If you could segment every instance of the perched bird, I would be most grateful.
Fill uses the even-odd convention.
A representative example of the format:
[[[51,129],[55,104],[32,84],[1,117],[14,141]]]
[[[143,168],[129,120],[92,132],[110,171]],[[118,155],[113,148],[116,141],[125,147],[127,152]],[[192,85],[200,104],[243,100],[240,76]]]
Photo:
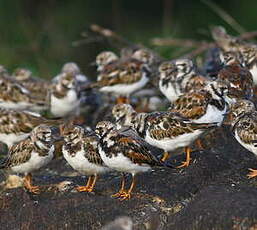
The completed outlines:
[[[109,168],[105,166],[102,160],[98,151],[97,145],[99,141],[99,139],[94,132],[89,129],[85,129],[81,127],[72,125],[63,125],[61,128],[61,134],[64,138],[64,144],[62,148],[63,156],[73,169],[77,171],[83,175],[88,175],[89,177],[88,181],[86,186],[80,186],[76,188],[80,192],[92,192],[94,188],[98,175],[106,172],[110,170]]]
[[[4,108],[22,110],[29,110],[38,112],[43,110],[47,110],[48,106],[46,98],[41,98],[35,95],[32,95],[30,91],[26,88],[19,84],[18,82],[11,78],[0,74],[0,107]]]
[[[1,164],[0,167],[2,169],[10,170],[15,173],[20,173],[25,174],[24,183],[24,187],[31,193],[37,194],[41,191],[38,186],[32,186],[32,177],[31,173],[45,166],[53,159],[54,155],[54,146],[53,144],[57,138],[56,134],[57,134],[56,130],[52,127],[45,125],[40,125],[33,129],[30,135],[25,139],[10,148],[8,155]]]
[[[17,68],[12,75],[13,78],[22,86],[29,90],[29,91],[32,96],[45,99],[46,98],[48,94],[48,90],[49,90],[51,86],[51,82],[49,80],[49,82],[45,80],[38,78],[36,78],[32,76],[32,72],[30,70],[23,68]]]
[[[232,132],[237,141],[245,148],[256,155],[257,155],[257,112],[254,105],[251,101],[241,99],[231,106],[230,114],[232,118],[231,127]],[[249,169],[250,173],[248,174],[248,178],[252,178],[257,176],[257,169]]]
[[[20,111],[8,109],[0,108],[0,141],[8,145],[9,148],[14,144],[24,139],[29,136],[31,131],[36,127],[41,124],[53,125],[57,125],[62,121],[56,120],[48,120],[42,117],[40,114],[34,113],[27,111]]]
[[[104,66],[102,70],[98,73],[97,82],[93,86],[98,87],[100,92],[111,93],[120,96],[117,102],[120,103],[127,102],[127,98],[134,92],[144,87],[149,80],[150,74],[149,65],[152,61],[151,54],[150,52],[148,57],[145,50],[136,50],[130,58],[119,59],[108,64]],[[123,98],[125,95],[125,99]]]
[[[218,73],[217,78],[228,83],[229,87],[229,97],[235,101],[235,100],[240,98],[243,99],[251,99],[253,95],[253,78],[251,73],[248,69],[248,68],[242,66],[243,61],[239,60],[243,57],[237,52],[222,52],[221,54],[223,61],[224,66],[223,67]]]
[[[125,187],[125,179],[123,175],[120,191],[112,196],[118,197],[122,200],[129,199],[131,198],[131,193],[135,185],[135,176],[137,173],[144,172],[148,171],[152,166],[161,166],[163,165],[155,156],[158,150],[151,146],[136,134],[132,129],[128,128],[121,129],[117,129],[116,125],[110,122],[106,121],[102,121],[97,124],[95,131],[100,138],[98,146],[100,155],[104,163],[110,168],[123,173],[132,173],[132,182],[130,187],[126,192]]]
[[[229,90],[228,84],[222,81],[209,81],[205,87],[200,90],[186,93],[182,95],[175,101],[171,105],[168,111],[178,114],[183,117],[190,120],[195,123],[211,123],[216,122],[217,124],[221,124],[223,120],[228,108],[227,101],[229,101],[227,97]]]
[[[179,59],[174,61],[167,61],[162,63],[159,67],[159,74],[160,78],[159,83],[159,88],[162,93],[172,102],[176,100],[180,96],[187,92],[196,90],[201,88],[206,85],[207,79],[200,75],[195,72],[193,62],[189,59]]]
[[[186,160],[180,167],[185,167],[189,165],[190,161],[190,157],[191,149],[188,147],[205,132],[214,128],[218,127],[218,122],[200,123],[195,123],[176,114],[175,113],[167,112],[141,113],[135,114],[137,112],[131,110],[129,105],[124,105],[123,108],[121,106],[117,111],[117,108],[113,110],[113,114],[117,122],[121,122],[123,121],[125,125],[132,127],[138,134],[141,137],[148,143],[163,150],[164,152],[162,159],[164,162],[169,156],[169,151],[174,151],[180,148],[184,147],[187,155]],[[117,124],[121,125],[120,123]]]
[[[68,116],[72,114],[77,114],[79,110],[80,101],[79,94],[77,87],[77,82],[75,77],[74,74],[68,73],[63,73],[59,78],[58,82],[54,84],[53,85],[51,90],[50,99],[50,110],[52,114],[56,117],[64,117]]]

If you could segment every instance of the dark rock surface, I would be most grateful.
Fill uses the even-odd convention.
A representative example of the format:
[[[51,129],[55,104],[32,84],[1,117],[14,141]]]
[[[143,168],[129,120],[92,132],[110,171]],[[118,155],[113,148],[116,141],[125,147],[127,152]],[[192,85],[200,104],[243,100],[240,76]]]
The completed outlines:
[[[43,192],[39,195],[31,195],[22,188],[10,189],[2,189],[0,195],[0,229],[100,229],[104,225],[119,216],[128,216],[132,218],[135,229],[198,229],[222,229],[226,230],[231,229],[257,229],[257,179],[247,179],[248,168],[257,168],[257,161],[253,155],[238,144],[230,135],[227,130],[223,136],[219,131],[216,143],[204,151],[197,151],[192,154],[192,163],[188,168],[184,169],[157,168],[150,172],[138,176],[138,182],[134,195],[130,201],[122,201],[109,197],[119,190],[120,174],[115,172],[100,177],[97,183],[95,192],[90,194],[76,192],[74,188],[77,184],[81,185],[85,183],[86,177],[74,176],[73,170],[67,165],[63,159],[58,159],[52,162],[48,168],[35,173],[35,184],[41,184]],[[177,166],[184,159],[186,155],[179,155],[171,158],[171,163]],[[72,181],[64,190],[62,181]],[[0,174],[1,180],[5,179],[3,173]]]

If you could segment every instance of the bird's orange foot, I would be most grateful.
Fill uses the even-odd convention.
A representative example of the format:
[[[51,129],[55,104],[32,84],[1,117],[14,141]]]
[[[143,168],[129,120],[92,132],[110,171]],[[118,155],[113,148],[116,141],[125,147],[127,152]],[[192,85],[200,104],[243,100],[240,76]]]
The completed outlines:
[[[122,197],[126,192],[125,190],[123,190],[119,191],[119,192],[112,195],[111,196],[111,197],[118,198]]]
[[[93,190],[94,189],[90,186],[80,186],[76,187],[76,190],[79,192],[92,192]]]
[[[250,173],[248,174],[247,175],[248,178],[250,179],[257,176],[257,170],[255,169],[249,169]]]
[[[131,197],[131,193],[127,192],[125,192],[122,194],[121,195],[119,200],[121,201],[125,200],[129,200]]]
[[[162,157],[161,160],[163,162],[165,162],[168,158],[169,160],[170,154],[168,152],[165,152]]]
[[[40,190],[39,186],[31,186],[27,187],[28,186],[25,187],[30,193],[38,195],[36,194],[40,194]]]
[[[176,168],[179,168],[188,167],[190,163],[190,159],[189,161],[187,161],[182,162],[182,164]]]

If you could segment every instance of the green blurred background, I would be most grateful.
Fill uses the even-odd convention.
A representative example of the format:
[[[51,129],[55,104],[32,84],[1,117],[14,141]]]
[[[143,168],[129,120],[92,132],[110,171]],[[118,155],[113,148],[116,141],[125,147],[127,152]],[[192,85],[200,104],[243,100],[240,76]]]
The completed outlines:
[[[0,0],[0,26],[1,30],[0,43],[0,63],[7,67],[11,71],[17,67],[28,67],[37,75],[41,77],[50,78],[59,71],[63,63],[70,61],[76,61],[87,75],[93,75],[92,67],[88,64],[93,61],[99,51],[112,48],[109,44],[101,42],[85,43],[75,47],[73,46],[73,42],[81,39],[81,32],[85,31],[91,23],[95,23],[111,29],[131,41],[137,43],[141,43],[154,49],[167,58],[175,57],[181,50],[177,50],[167,47],[154,47],[150,42],[151,39],[156,37],[189,38],[200,40],[211,40],[209,29],[212,25],[224,25],[231,34],[238,34],[235,30],[226,23],[221,17],[202,1],[192,0],[99,0],[6,0]],[[257,29],[257,18],[256,14],[257,6],[257,0],[217,0],[213,2],[223,9],[230,15],[239,22],[245,31],[252,31]]]

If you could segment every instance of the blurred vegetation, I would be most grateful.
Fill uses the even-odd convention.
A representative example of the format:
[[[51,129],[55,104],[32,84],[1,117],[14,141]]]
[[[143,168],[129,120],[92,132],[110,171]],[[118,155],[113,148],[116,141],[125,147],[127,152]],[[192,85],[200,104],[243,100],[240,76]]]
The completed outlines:
[[[230,33],[237,34],[237,32],[226,23],[221,17],[202,1],[192,0],[154,0],[72,0],[0,0],[0,27],[1,31],[0,42],[0,63],[7,67],[11,71],[17,67],[28,67],[36,74],[46,78],[50,78],[59,71],[63,63],[69,61],[73,61],[77,62],[85,73],[89,75],[93,73],[89,64],[93,61],[99,51],[112,48],[106,43],[89,43],[76,47],[72,46],[72,42],[81,39],[80,33],[87,29],[90,24],[95,23],[115,31],[119,34],[135,43],[141,43],[147,46],[151,46],[150,39],[157,37],[190,38],[200,40],[210,40],[209,28],[213,25],[224,25]],[[230,15],[247,31],[256,30],[257,26],[256,16],[257,0],[213,0],[217,5],[223,9]],[[176,50],[168,47],[151,47],[167,58],[171,58],[182,52],[181,48]]]

